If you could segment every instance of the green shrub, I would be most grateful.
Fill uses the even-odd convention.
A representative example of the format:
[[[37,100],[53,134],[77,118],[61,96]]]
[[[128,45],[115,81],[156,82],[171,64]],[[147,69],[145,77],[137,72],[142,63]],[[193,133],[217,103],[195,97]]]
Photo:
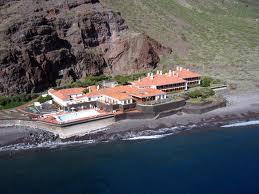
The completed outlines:
[[[93,85],[97,85],[101,82],[105,80],[111,80],[111,76],[101,75],[97,76],[92,75],[88,76],[83,80],[74,82],[64,85],[60,86],[57,83],[57,87],[54,88],[58,90],[63,89],[78,87],[87,87]]]
[[[207,98],[211,96],[214,96],[215,95],[215,91],[209,88],[205,88],[201,89],[202,94],[202,98]]]
[[[6,97],[0,96],[0,104],[1,106],[5,106],[8,102],[7,101],[8,98]]]
[[[225,81],[218,79],[213,79],[211,83],[212,84],[226,84],[226,81]]]
[[[204,76],[206,77],[202,77],[201,82],[201,86],[204,87],[209,87],[213,84],[224,84],[224,81],[223,81],[219,79],[215,79],[210,77]]]
[[[196,89],[189,92],[188,95],[190,98],[202,98],[204,99],[209,97],[215,95],[215,93],[212,89],[208,88],[199,88],[201,89]]]
[[[40,96],[37,100],[39,101],[37,102],[44,103],[48,101],[53,99],[52,98],[50,95],[45,96],[47,97]]]
[[[119,83],[118,84],[124,85],[132,81],[138,80],[140,78],[146,76],[146,72],[139,72],[141,73],[136,73],[129,75],[119,75],[115,76],[115,80]]]
[[[124,85],[131,81],[131,80],[130,76],[126,75],[118,75],[114,77],[116,78],[115,79],[118,83],[119,84]]]
[[[200,90],[196,90],[189,92],[189,97],[192,98],[198,98],[202,96],[202,94]]]
[[[201,82],[201,86],[204,87],[209,87],[211,85],[212,79],[209,77],[202,77]]]
[[[86,86],[96,85],[102,81],[106,80],[110,80],[112,78],[109,76],[103,75],[95,76],[91,75],[87,77],[86,78],[83,82],[83,84],[88,85]]]
[[[60,86],[61,84],[61,79],[57,79],[56,82],[56,86]]]
[[[39,96],[36,94],[18,94],[20,95],[10,96],[0,96],[0,109],[4,109],[13,108],[21,105]]]
[[[85,94],[89,93],[91,91],[87,88],[82,92]]]

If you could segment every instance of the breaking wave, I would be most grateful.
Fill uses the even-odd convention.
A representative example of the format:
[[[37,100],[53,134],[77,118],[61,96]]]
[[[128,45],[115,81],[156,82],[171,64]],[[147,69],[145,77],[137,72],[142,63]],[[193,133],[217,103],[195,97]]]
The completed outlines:
[[[128,137],[123,139],[125,141],[143,140],[148,140],[164,138],[165,137],[179,133],[181,131],[185,130],[189,130],[195,127],[197,125],[192,125],[187,128],[183,126],[180,126],[168,128],[163,128],[156,130],[148,130],[141,133],[129,135]]]
[[[230,124],[221,126],[222,127],[226,128],[233,127],[249,126],[252,125],[259,125],[259,120],[254,120],[256,121],[252,121],[242,122]]]
[[[170,133],[168,134],[160,135],[156,135],[142,136],[138,136],[125,139],[123,139],[129,141],[136,140],[141,140],[156,139],[163,138],[164,137],[175,134],[176,133]]]

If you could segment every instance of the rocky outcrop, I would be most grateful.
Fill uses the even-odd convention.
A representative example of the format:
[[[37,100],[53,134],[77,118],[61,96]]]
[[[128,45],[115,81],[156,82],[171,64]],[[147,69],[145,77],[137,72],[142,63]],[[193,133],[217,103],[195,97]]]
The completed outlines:
[[[97,0],[75,0],[71,1],[61,0],[50,0],[46,1],[38,0],[0,0],[0,6],[1,12],[0,17],[1,21],[0,28],[0,94],[7,94],[37,92],[45,91],[48,87],[56,86],[56,81],[60,79],[64,82],[69,82],[86,77],[88,75],[92,74],[96,75],[105,73],[110,74],[125,74],[134,72],[140,69],[155,68],[159,60],[159,55],[171,53],[171,49],[163,46],[154,40],[143,34],[129,32],[124,20],[119,13],[110,10],[104,6]]]
[[[132,73],[140,69],[155,68],[160,59],[159,56],[160,55],[171,52],[171,49],[165,47],[160,44],[146,35],[139,33],[132,33],[126,35],[122,37],[118,37],[112,40],[112,44],[109,44],[105,57],[112,68],[112,72],[115,74],[126,73]]]

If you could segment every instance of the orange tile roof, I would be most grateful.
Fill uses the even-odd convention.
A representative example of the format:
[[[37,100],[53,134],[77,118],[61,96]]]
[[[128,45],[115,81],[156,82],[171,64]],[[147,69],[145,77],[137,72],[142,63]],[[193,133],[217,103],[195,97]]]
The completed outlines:
[[[181,70],[177,70],[176,73],[178,73],[179,77],[183,79],[192,78],[197,77],[201,77],[201,74],[199,74],[195,72],[193,72],[188,69],[186,69],[182,68]]]
[[[136,90],[131,92],[130,94],[133,96],[139,97],[140,98],[144,98],[153,96],[162,95],[166,94],[166,93],[156,89],[149,88],[145,88],[141,89],[135,88]]]
[[[93,92],[88,93],[84,96],[91,97],[100,96],[104,95],[114,98],[118,100],[124,100],[129,99],[131,98],[127,92],[127,91],[125,87],[126,86],[119,86],[117,87],[109,88],[105,88],[99,89],[97,92],[97,90]]]
[[[62,100],[69,100],[71,95],[75,95],[82,94],[85,89],[86,88],[70,88],[68,89],[64,89],[58,90],[50,89],[49,92],[50,93],[55,96],[61,99]]]
[[[135,86],[142,87],[159,86],[173,84],[181,83],[185,83],[186,81],[176,76],[163,74],[164,75],[157,74],[153,76],[153,79],[149,76],[146,77],[141,79],[140,81],[135,81],[131,83]]]
[[[108,88],[104,88],[97,91],[88,93],[83,96],[84,97],[92,97],[105,95],[106,96],[111,97],[118,100],[124,100],[131,99],[133,95],[134,96],[142,98],[159,95],[161,95],[166,94],[160,90],[148,88],[140,89],[133,86],[116,86],[118,87]]]

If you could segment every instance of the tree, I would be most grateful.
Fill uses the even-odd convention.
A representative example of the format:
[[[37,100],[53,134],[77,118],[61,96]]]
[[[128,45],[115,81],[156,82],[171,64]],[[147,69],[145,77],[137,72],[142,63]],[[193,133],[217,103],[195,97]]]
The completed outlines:
[[[190,98],[198,98],[202,96],[202,95],[201,91],[197,89],[197,90],[190,91],[188,95]]]
[[[90,92],[88,88],[84,89],[83,93],[86,94]]]
[[[211,84],[212,79],[208,77],[203,77],[201,81],[201,86],[204,87],[209,87]]]
[[[200,97],[205,98],[207,98],[211,96],[215,95],[215,91],[210,88],[202,88],[201,90],[202,96]]]
[[[126,84],[131,80],[129,76],[125,75],[117,75],[115,78],[115,80],[119,83],[117,84],[125,85]]]
[[[205,99],[216,94],[215,93],[211,88],[199,88],[201,89],[196,89],[189,92],[188,96],[191,98],[201,98]]]
[[[45,96],[47,97],[40,96],[38,99],[38,102],[43,103],[48,102],[46,101],[52,100],[52,97],[49,95]]]

